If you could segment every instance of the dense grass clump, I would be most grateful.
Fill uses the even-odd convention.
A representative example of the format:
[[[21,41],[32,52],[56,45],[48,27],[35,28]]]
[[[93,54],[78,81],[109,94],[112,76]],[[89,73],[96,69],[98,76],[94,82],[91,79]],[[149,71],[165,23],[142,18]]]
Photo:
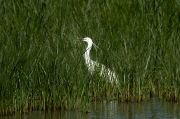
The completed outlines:
[[[179,73],[180,69],[179,55],[180,49],[180,2],[176,0],[167,1],[163,0],[90,0],[83,1],[79,0],[62,0],[58,1],[54,0],[2,0],[0,3],[0,87],[0,115],[8,114],[17,111],[24,112],[29,110],[66,109],[64,110],[77,109],[87,111],[89,102],[94,101],[109,100],[116,99],[120,101],[137,101],[139,102],[156,94],[162,99],[164,98],[168,100],[179,101],[180,77]],[[101,77],[95,72],[92,76],[88,71],[83,56],[86,44],[77,41],[76,37],[91,37],[93,41],[100,49],[96,50],[92,48],[91,54],[91,58],[105,65],[109,68],[115,71],[118,76],[119,84],[106,83],[105,78]]]

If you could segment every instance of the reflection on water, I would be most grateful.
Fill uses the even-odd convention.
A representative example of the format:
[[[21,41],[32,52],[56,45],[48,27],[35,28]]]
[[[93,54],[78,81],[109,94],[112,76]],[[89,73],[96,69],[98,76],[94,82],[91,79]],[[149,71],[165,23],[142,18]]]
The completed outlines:
[[[116,119],[123,118],[170,118],[180,118],[180,110],[178,106],[179,105],[178,103],[174,103],[163,101],[159,101],[159,99],[157,98],[153,98],[152,100],[148,102],[136,103],[120,103],[116,101],[112,101],[108,103],[107,102],[99,103],[92,103],[89,109],[89,113],[84,113],[77,111],[59,111],[49,112],[35,111],[31,113],[21,114],[23,115],[17,114],[16,114],[12,116],[5,116],[4,119],[33,119],[31,118],[38,119],[46,118],[51,119],[60,119],[58,118],[65,119],[72,119],[70,118],[77,119],[91,119],[91,118],[95,119],[104,118],[102,119],[111,118],[113,119],[118,118]]]

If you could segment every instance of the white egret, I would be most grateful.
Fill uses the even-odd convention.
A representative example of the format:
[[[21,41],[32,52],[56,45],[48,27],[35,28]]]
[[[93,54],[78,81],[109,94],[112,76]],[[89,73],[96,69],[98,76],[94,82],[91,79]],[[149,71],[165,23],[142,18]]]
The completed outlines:
[[[116,74],[114,74],[116,73],[112,71],[108,68],[104,66],[106,65],[100,64],[96,61],[91,60],[90,57],[90,51],[92,47],[93,44],[96,48],[97,47],[92,41],[92,39],[88,37],[84,37],[86,38],[78,38],[78,40],[80,40],[84,41],[88,43],[88,45],[85,52],[85,62],[87,66],[89,71],[90,71],[91,75],[95,70],[96,72],[96,69],[101,69],[100,72],[100,76],[102,76],[106,79],[111,83],[115,82],[116,84],[118,83]]]

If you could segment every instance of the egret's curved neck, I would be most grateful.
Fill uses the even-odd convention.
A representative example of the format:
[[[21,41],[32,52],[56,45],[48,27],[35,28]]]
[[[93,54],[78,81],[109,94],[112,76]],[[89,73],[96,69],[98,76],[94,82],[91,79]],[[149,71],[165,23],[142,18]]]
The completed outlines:
[[[90,60],[90,56],[88,55],[90,55],[90,51],[92,47],[92,42],[88,42],[88,48],[87,46],[85,54],[85,58],[86,62],[88,60]]]

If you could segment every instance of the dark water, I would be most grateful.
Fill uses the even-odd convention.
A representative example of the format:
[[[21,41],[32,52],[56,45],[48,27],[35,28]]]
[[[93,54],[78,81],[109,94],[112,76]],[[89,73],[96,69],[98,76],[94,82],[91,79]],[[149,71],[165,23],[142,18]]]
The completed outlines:
[[[159,99],[158,98],[154,98],[148,102],[136,103],[120,103],[116,101],[112,101],[108,103],[105,102],[105,101],[102,103],[92,103],[89,108],[89,113],[83,113],[79,111],[57,111],[51,112],[35,111],[30,113],[22,114],[16,114],[12,116],[10,116],[0,117],[0,118],[9,119],[40,119],[44,118],[51,119],[96,119],[116,119],[129,118],[138,119],[142,118],[145,119],[149,118],[153,119],[160,118],[174,118],[172,119],[178,118],[176,119],[180,118],[180,113],[179,104],[177,103],[168,102],[164,101],[159,101]]]

